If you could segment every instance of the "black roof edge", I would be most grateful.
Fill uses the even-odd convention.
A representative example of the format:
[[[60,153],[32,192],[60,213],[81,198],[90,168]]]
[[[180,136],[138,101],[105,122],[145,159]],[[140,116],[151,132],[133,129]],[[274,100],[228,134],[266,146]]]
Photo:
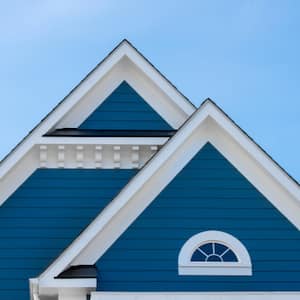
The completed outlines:
[[[72,128],[63,128],[61,129],[57,129],[44,135],[46,137],[170,137],[174,135],[178,130],[91,130]]]
[[[248,138],[270,159],[288,176],[291,180],[299,186],[300,186],[300,182],[299,182],[285,169],[269,154],[253,139],[250,135],[233,120],[219,105],[217,105],[215,101],[214,101],[210,98],[206,98],[200,105],[198,109],[203,106],[207,103],[209,102],[211,103],[228,118],[239,130],[241,130],[244,135]]]
[[[72,266],[62,272],[57,276],[54,278],[59,279],[66,279],[85,278],[96,278],[97,276],[97,270],[95,265],[80,265],[76,266]]]

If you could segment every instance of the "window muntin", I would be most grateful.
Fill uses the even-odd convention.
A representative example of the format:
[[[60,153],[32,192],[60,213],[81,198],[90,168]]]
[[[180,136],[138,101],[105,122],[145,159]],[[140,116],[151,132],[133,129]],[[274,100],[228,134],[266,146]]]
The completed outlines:
[[[192,254],[191,261],[214,262],[236,262],[239,260],[238,259],[234,252],[227,246],[218,242],[211,242],[200,245]]]

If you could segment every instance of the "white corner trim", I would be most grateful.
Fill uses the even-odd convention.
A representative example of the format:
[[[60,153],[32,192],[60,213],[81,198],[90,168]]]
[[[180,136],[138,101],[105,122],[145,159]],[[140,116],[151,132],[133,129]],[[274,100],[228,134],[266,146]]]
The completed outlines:
[[[46,280],[55,277],[69,265],[94,264],[112,244],[154,199],[160,192],[207,142],[211,142],[245,177],[299,229],[300,225],[300,193],[299,188],[273,161],[271,167],[268,156],[249,139],[245,139],[245,134],[240,130],[212,103],[208,101],[190,118],[174,137],[169,140],[155,156],[100,214],[87,228],[54,262],[40,277]],[[258,156],[264,157],[263,161],[256,161]],[[277,182],[280,178],[285,176],[285,181]]]
[[[163,75],[156,69],[135,49],[126,41],[124,41],[124,54],[129,58],[130,62],[134,62],[134,64],[142,70],[143,70],[146,75],[170,97],[177,105],[179,107],[189,116],[196,110],[195,106],[182,95]]]
[[[178,258],[178,267],[179,275],[252,275],[251,259],[247,250],[241,242],[233,236],[224,232],[211,230],[199,233],[193,236],[185,242],[180,251]],[[233,251],[238,258],[238,262],[195,262],[191,261],[191,257],[198,247],[209,242],[219,242],[223,244]]]
[[[138,67],[139,70],[147,77],[149,81],[154,80],[156,86],[160,88],[167,97],[170,105],[170,107],[175,105],[177,110],[177,117],[179,116],[178,112],[181,112],[180,118],[182,123],[195,111],[194,106],[169,83],[161,74],[126,41],[123,41],[115,50],[82,81],[56,108],[39,124],[33,130],[9,155],[6,159],[1,162],[0,169],[0,180],[13,168],[15,164],[23,158],[25,154],[33,148],[41,137],[52,129],[58,124],[62,124],[64,119],[84,97],[86,97],[92,93],[95,86],[107,75],[109,76],[109,72],[122,61],[125,59]],[[122,73],[121,70],[117,77],[118,78],[111,78],[111,83],[110,88],[116,87],[118,83],[120,83]],[[112,90],[106,90],[107,94]]]
[[[91,292],[91,300],[299,300],[300,296],[300,292],[253,292],[247,291],[245,292]]]
[[[38,279],[36,278],[30,278],[29,281],[30,300],[40,300],[39,293]]]
[[[265,169],[267,173],[271,176],[292,195],[300,202],[300,188],[274,161],[256,144],[239,128],[217,107],[213,103],[209,102],[206,105],[208,113],[211,119],[219,125],[226,132],[252,157]]]

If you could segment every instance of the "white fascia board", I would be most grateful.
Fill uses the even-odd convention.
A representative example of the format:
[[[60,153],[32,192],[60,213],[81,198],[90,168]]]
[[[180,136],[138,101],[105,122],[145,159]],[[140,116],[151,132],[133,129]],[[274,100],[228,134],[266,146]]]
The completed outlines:
[[[245,292],[91,292],[91,300],[298,300],[300,296],[300,292],[252,292]]]
[[[72,109],[63,117],[61,121],[56,124],[55,128],[78,128],[82,122],[87,119],[90,114],[97,109],[118,86],[124,81],[126,81],[151,107],[168,123],[175,129],[179,128],[186,120],[189,116],[158,86],[139,67],[126,56],[124,56],[118,63],[111,68],[109,72],[98,81],[85,96],[74,105]]]
[[[60,144],[69,145],[164,145],[169,138],[167,137],[83,137],[43,137],[39,139],[39,144],[48,145],[62,145]]]
[[[38,139],[54,127],[57,122],[79,101],[98,81],[102,77],[122,58],[120,51],[114,51],[108,58],[104,60],[98,68],[97,68],[82,82],[47,116],[45,120],[38,124],[33,130],[12,152],[5,160],[1,162],[0,171],[0,178],[2,178],[33,146],[38,143]]]
[[[57,276],[61,272],[69,265],[88,264],[94,263],[112,244],[153,200],[159,193],[206,143],[210,142],[247,178],[269,199],[299,230],[300,226],[299,214],[300,208],[299,186],[290,190],[290,185],[283,185],[275,180],[273,175],[261,163],[256,161],[257,151],[262,152],[268,162],[268,156],[258,147],[251,156],[248,152],[253,141],[249,139],[245,145],[244,133],[235,126],[229,126],[231,122],[212,102],[207,101],[164,146],[155,156],[101,213],[88,227],[40,277],[45,279]],[[265,187],[259,184],[265,177]],[[221,128],[219,123],[224,124]]]
[[[72,279],[54,279],[46,281],[40,280],[38,280],[39,289],[40,288],[96,288],[97,282],[96,278],[76,278]]]
[[[161,73],[156,70],[141,54],[134,49],[132,47],[129,43],[125,41],[124,46],[124,52],[126,52],[126,56],[132,61],[149,76],[153,82],[163,90],[177,105],[179,107],[189,116],[196,110],[195,106],[188,100],[167,80],[163,77]]]
[[[179,110],[180,109],[186,114],[186,118],[192,114],[195,110],[195,107],[182,95],[140,54],[125,40],[96,67],[71,93],[41,122],[37,125],[15,149],[1,162],[0,169],[0,179],[4,177],[9,171],[34,145],[39,143],[38,140],[45,134],[55,127],[65,116],[87,93],[91,91],[96,84],[119,62],[125,57],[130,57],[131,62],[139,67],[149,78],[153,78],[158,86],[162,88],[169,95],[171,100],[174,100],[170,97],[175,97],[174,102]],[[144,70],[140,68],[147,68]],[[136,62],[132,60],[138,60]]]
[[[273,178],[277,180],[279,184],[283,186],[295,197],[300,201],[300,189],[299,185],[292,180],[288,174],[281,169],[259,146],[255,143],[239,128],[226,116],[224,114],[217,106],[210,102],[205,103],[207,107],[209,116],[221,127],[227,132],[250,154],[258,162]]]

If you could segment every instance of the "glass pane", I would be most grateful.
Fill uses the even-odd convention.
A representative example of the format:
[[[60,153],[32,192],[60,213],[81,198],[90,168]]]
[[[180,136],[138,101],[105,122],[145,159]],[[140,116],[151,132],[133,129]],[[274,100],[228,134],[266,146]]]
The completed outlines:
[[[191,262],[192,261],[206,262],[204,261],[212,262],[236,262],[238,261],[237,257],[233,251],[231,249],[224,245],[220,243],[219,243],[212,242],[201,245],[198,249],[196,249],[191,258]]]
[[[199,247],[199,249],[200,249],[207,254],[212,254],[213,252],[213,250],[212,243],[209,243],[205,244]]]
[[[223,259],[223,261],[228,262],[236,262],[238,261],[237,257],[232,250],[229,249],[222,257]]]
[[[222,255],[228,248],[228,247],[224,245],[219,243],[215,243],[215,253],[219,255]]]
[[[206,260],[206,256],[197,249],[193,254],[191,260],[192,261],[204,261]]]

